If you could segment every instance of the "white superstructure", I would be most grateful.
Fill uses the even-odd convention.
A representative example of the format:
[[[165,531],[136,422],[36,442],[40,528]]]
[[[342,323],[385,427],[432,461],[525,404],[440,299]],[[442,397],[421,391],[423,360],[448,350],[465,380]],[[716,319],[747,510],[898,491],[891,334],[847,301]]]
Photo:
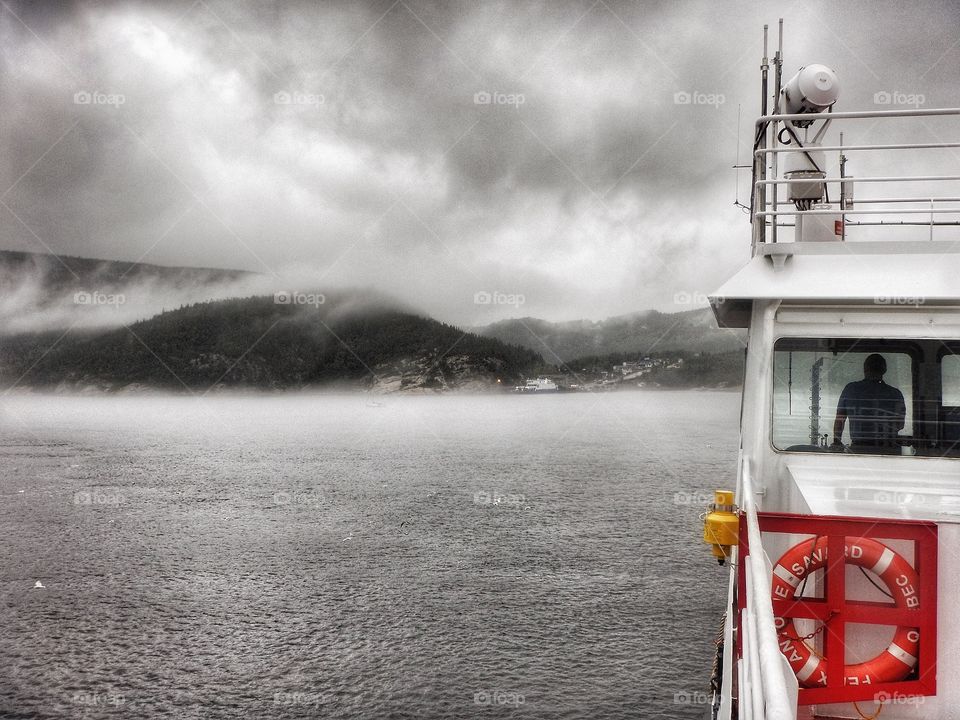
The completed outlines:
[[[741,520],[740,546],[730,548],[731,571],[722,668],[713,716],[720,718],[869,718],[882,708],[882,720],[960,717],[960,330],[960,109],[835,112],[837,76],[811,66],[781,88],[777,71],[773,111],[757,120],[752,202],[752,259],[710,298],[720,326],[748,329],[736,503]],[[777,562],[792,553],[809,564],[825,528],[834,528],[847,561],[808,574]],[[867,567],[855,568],[860,539],[878,537],[884,553]],[[903,561],[920,579],[883,587],[891,556]],[[784,633],[775,613],[789,613],[796,598],[806,603],[797,622],[801,638]],[[865,434],[871,423],[892,425],[895,438],[882,443]],[[902,410],[871,394],[879,384],[887,395],[903,395]],[[905,648],[890,640],[899,626],[917,645]],[[874,354],[883,357],[882,380],[870,375]],[[843,655],[827,680],[823,658]],[[777,577],[796,590],[776,596]],[[857,140],[868,131],[884,141],[870,144]],[[805,86],[814,98],[808,102],[795,96]],[[936,542],[908,539],[928,533]],[[896,618],[887,625],[874,618]]]

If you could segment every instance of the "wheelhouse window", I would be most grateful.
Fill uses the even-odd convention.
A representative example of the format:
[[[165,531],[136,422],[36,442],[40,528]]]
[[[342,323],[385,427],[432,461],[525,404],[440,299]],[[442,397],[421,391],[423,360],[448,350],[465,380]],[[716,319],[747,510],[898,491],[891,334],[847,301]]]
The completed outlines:
[[[774,383],[772,429],[773,444],[779,450],[799,452],[846,452],[876,454],[914,454],[918,444],[914,438],[916,408],[918,399],[916,391],[918,367],[923,357],[923,349],[913,341],[823,338],[785,338],[776,342],[774,353]],[[960,396],[960,365],[957,369],[957,395]],[[960,423],[960,398],[957,419]]]
[[[949,351],[947,347],[948,352],[944,354],[941,360],[941,374],[943,405],[952,408],[960,407],[960,355]]]
[[[940,444],[945,454],[950,454],[960,456],[960,344],[956,345],[945,345],[940,358],[940,380],[942,401],[937,409]]]

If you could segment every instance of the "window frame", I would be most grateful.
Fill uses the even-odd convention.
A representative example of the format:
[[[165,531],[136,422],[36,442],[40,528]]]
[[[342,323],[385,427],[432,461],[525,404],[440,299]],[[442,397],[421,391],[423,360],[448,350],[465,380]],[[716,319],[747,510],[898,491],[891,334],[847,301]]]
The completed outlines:
[[[936,442],[943,442],[943,411],[947,408],[960,408],[960,405],[952,405],[948,406],[944,404],[943,361],[945,357],[950,356],[960,357],[960,340],[940,340],[935,359],[937,370],[938,394],[937,392],[935,423],[937,431]],[[951,458],[960,458],[960,448],[951,453],[945,453],[940,457]]]

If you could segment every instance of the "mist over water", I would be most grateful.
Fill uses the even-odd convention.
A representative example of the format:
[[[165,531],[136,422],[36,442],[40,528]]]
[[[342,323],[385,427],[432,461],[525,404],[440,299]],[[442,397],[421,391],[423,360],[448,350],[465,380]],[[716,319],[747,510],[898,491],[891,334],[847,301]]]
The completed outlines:
[[[734,479],[739,397],[736,393],[648,392],[589,395],[466,397],[273,396],[204,398],[7,396],[0,405],[2,567],[0,713],[3,717],[334,717],[699,718],[724,602],[726,576],[699,540],[703,494]]]

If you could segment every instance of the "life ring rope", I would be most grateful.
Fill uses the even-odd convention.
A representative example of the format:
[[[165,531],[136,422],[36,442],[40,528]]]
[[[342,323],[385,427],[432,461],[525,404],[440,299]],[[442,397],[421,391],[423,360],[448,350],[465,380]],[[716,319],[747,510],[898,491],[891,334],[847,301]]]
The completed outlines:
[[[844,542],[845,561],[877,576],[886,586],[897,608],[919,609],[919,579],[916,571],[902,556],[878,541],[862,537],[845,537]],[[920,632],[917,627],[899,626],[888,646],[873,659],[844,667],[844,683],[861,684],[897,681],[909,675],[918,662]],[[786,551],[773,569],[772,596],[774,600],[791,600],[802,597],[809,577],[827,565],[828,537],[816,536],[812,540],[803,540]],[[805,636],[798,636],[793,618],[775,618],[780,648],[803,687],[826,686],[827,662],[808,642],[824,630],[836,614],[832,612],[820,626]]]

